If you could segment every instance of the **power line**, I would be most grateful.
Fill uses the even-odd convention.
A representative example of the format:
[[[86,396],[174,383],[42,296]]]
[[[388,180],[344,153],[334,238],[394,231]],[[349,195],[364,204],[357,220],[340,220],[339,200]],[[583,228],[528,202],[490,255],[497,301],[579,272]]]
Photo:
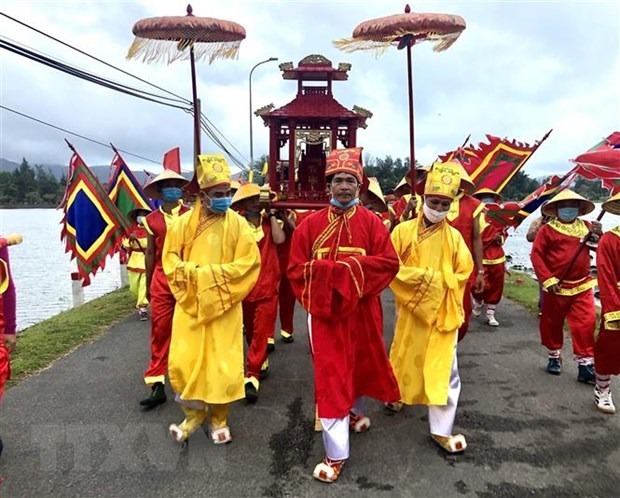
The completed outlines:
[[[3,48],[11,52],[65,73],[125,94],[170,107],[181,109],[186,108],[169,102],[164,102],[158,99],[172,100],[171,98],[157,95],[130,87],[92,74],[78,69],[37,53],[14,44],[6,40],[0,39],[0,48]]]
[[[190,100],[161,87],[149,81],[139,77],[131,73],[109,63],[86,52],[49,34],[42,31],[5,13],[0,12],[0,15],[9,19],[27,28],[32,30],[41,35],[51,39],[73,50],[122,73],[144,83],[164,92],[174,96],[190,104]]]
[[[21,112],[15,110],[0,104],[0,108],[36,122],[58,130],[83,139],[101,146],[111,149],[111,146],[80,134],[71,131],[51,124],[47,122]],[[127,151],[119,148],[117,148],[118,151],[137,158],[160,165],[161,165],[161,161],[156,161]]]

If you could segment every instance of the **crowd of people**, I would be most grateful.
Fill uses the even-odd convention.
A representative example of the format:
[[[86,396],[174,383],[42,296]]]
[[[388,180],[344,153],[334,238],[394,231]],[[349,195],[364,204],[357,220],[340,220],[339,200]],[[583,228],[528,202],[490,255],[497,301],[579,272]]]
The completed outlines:
[[[394,190],[395,202],[387,202],[376,179],[365,182],[361,148],[333,150],[327,158],[325,178],[330,195],[329,206],[314,211],[274,209],[270,192],[252,183],[235,183],[222,155],[200,155],[193,181],[166,169],[145,187],[146,196],[162,201],[156,211],[134,210],[130,215],[134,227],[122,244],[128,252],[127,266],[140,320],[150,320],[150,361],[143,375],[149,394],[138,403],[147,411],[167,402],[166,375],[184,420],[169,426],[170,435],[181,444],[203,426],[217,445],[233,440],[227,416],[232,403],[243,398],[253,404],[259,400],[261,381],[269,374],[268,352],[274,348],[279,313],[281,343],[294,342],[293,317],[296,300],[305,309],[315,388],[316,428],[322,432],[325,454],[312,473],[317,480],[335,483],[350,455],[349,432],[366,432],[372,425],[363,401],[370,397],[385,403],[385,409],[397,413],[406,405],[427,405],[430,438],[449,454],[465,451],[468,440],[453,430],[461,386],[458,368],[458,343],[466,336],[469,319],[483,315],[489,327],[499,327],[501,318],[496,313],[504,288],[506,227],[490,216],[484,206],[503,202],[500,194],[489,189],[477,189],[458,161],[439,162],[405,177]],[[562,372],[563,326],[568,321],[579,382],[594,385],[594,403],[601,412],[615,413],[609,379],[620,372],[620,226],[603,234],[601,224],[581,219],[595,208],[592,202],[566,189],[543,206],[543,219],[527,234],[532,246],[532,263],[541,288],[540,338],[547,351],[546,371],[555,376]],[[394,338],[388,351],[385,346],[381,293],[389,287],[394,295],[396,312]],[[596,250],[602,312],[598,334],[593,289],[598,281],[590,275],[590,253]],[[14,327],[0,305],[0,326],[7,350],[13,348]],[[7,259],[0,251],[0,304],[11,299],[5,288]],[[620,193],[603,203],[603,211],[620,215]],[[183,200],[193,191],[191,208]],[[0,371],[5,361],[0,347]]]

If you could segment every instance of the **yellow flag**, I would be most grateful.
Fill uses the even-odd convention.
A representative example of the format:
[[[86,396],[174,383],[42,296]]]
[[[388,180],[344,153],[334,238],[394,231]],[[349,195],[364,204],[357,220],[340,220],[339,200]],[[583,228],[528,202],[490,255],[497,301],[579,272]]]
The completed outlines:
[[[253,171],[251,168],[248,174],[248,182],[251,183],[253,182]]]
[[[268,170],[268,163],[269,162],[265,161],[263,168],[261,172],[261,175],[264,176],[267,174]]]

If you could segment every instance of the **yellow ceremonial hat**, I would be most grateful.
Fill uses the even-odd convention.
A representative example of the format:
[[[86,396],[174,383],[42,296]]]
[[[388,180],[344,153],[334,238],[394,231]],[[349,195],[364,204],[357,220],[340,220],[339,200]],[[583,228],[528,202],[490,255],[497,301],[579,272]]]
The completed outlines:
[[[180,188],[185,186],[190,182],[181,175],[169,169],[164,169],[164,171],[148,182],[143,189],[146,196],[152,199],[161,199],[161,193],[158,186],[164,181],[178,181]]]
[[[557,216],[557,206],[559,202],[566,201],[578,201],[579,209],[579,216],[582,216],[591,212],[595,209],[595,204],[572,190],[565,189],[547,202],[541,210],[543,215],[550,216]]]
[[[462,167],[457,163],[452,162],[442,163],[437,162],[433,164],[427,175],[424,186],[424,196],[438,196],[453,199],[456,197],[459,191],[461,182],[461,171]]]
[[[620,191],[614,195],[609,199],[602,204],[602,209],[607,212],[612,213],[610,214],[620,215]]]
[[[340,173],[347,173],[355,176],[359,183],[362,184],[364,173],[362,163],[362,147],[356,147],[358,148],[336,149],[332,150],[326,160],[327,165],[326,167],[325,176],[328,177]]]
[[[378,179],[375,177],[370,177],[369,180],[368,191],[371,193],[387,208],[386,202],[379,183]]]
[[[239,182],[235,180],[231,180],[230,185],[231,190],[237,191],[240,187],[241,186],[240,182]]]
[[[198,155],[199,161],[196,170],[196,180],[201,190],[211,188],[220,185],[230,185],[231,181],[231,177],[230,168],[223,155],[219,154],[210,154],[206,155]]]

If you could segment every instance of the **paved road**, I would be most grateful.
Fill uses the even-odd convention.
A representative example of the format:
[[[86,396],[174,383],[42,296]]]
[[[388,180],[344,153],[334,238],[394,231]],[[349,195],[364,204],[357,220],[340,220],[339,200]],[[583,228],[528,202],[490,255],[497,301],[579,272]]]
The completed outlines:
[[[503,326],[496,330],[475,321],[458,354],[463,385],[457,428],[467,436],[469,448],[461,457],[447,456],[429,440],[425,408],[408,408],[396,415],[388,415],[377,401],[368,403],[373,426],[367,434],[352,434],[351,456],[338,482],[330,486],[314,480],[310,473],[323,454],[320,434],[313,431],[312,373],[302,313],[296,315],[300,332],[292,345],[279,344],[271,357],[271,376],[261,387],[261,397],[256,405],[233,404],[230,420],[234,440],[229,446],[214,446],[202,432],[195,434],[184,452],[167,436],[167,426],[182,419],[178,406],[171,402],[151,412],[141,413],[136,402],[146,394],[140,375],[148,358],[148,325],[133,316],[108,331],[99,341],[83,346],[42,373],[8,391],[0,418],[0,432],[6,444],[0,472],[6,479],[0,490],[2,498],[46,496],[62,497],[245,496],[288,497],[502,497],[525,496],[561,497],[620,496],[620,415],[606,416],[595,411],[591,387],[576,383],[576,366],[567,361],[564,373],[557,378],[544,373],[545,356],[538,343],[537,320],[517,305],[504,301],[497,315]],[[389,293],[385,297],[386,333],[392,329],[393,303]]]

